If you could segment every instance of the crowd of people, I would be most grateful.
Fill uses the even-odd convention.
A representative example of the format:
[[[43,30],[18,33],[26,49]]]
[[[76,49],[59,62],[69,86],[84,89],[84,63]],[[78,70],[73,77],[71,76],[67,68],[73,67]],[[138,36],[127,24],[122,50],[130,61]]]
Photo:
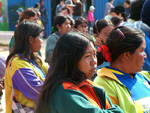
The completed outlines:
[[[150,0],[125,0],[123,5],[113,6],[114,0],[109,0],[105,7],[105,15],[103,19],[95,20],[94,17],[94,13],[95,7],[92,5],[89,6],[87,11],[87,0],[60,0],[60,3],[56,7],[56,13],[51,34],[47,37],[45,31],[48,20],[46,10],[44,6],[44,0],[40,0],[40,3],[35,4],[34,8],[21,9],[20,7],[17,11],[20,16],[13,36],[10,42],[9,48],[10,52],[6,60],[0,55],[0,96],[2,95],[2,91],[5,87],[6,113],[77,113],[148,113],[150,110],[150,57],[150,16],[149,12]],[[43,59],[40,51],[43,38],[47,38],[45,50],[45,59]]]

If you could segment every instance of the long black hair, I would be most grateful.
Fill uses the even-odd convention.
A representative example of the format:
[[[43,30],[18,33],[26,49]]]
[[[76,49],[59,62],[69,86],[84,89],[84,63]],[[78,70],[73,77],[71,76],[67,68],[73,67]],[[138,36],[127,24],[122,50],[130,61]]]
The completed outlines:
[[[43,32],[44,28],[42,27],[38,24],[34,22],[30,21],[24,21],[19,24],[18,25],[16,29],[15,28],[14,37],[15,43],[6,61],[6,66],[13,55],[14,56],[16,54],[21,54],[20,58],[28,58],[30,55],[34,60],[34,54],[32,53],[30,53],[30,44],[29,39],[31,35],[34,39],[38,36]]]
[[[41,94],[36,109],[36,113],[48,113],[50,108],[50,100],[52,97],[52,95],[57,86],[61,84],[63,82],[70,82],[74,84],[78,84],[82,82],[82,81],[86,79],[86,77],[84,73],[80,71],[77,67],[79,61],[82,57],[84,54],[87,47],[89,43],[93,41],[91,39],[89,36],[79,32],[80,31],[71,31],[67,33],[66,33],[60,37],[57,43],[53,52],[52,58],[50,64],[50,68],[46,77],[46,79],[42,88]]]

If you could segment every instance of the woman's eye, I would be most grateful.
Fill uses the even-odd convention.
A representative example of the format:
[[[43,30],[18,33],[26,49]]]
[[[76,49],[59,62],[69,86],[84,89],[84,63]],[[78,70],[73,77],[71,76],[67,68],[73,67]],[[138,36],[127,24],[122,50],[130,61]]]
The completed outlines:
[[[86,55],[85,58],[90,57],[90,55]]]

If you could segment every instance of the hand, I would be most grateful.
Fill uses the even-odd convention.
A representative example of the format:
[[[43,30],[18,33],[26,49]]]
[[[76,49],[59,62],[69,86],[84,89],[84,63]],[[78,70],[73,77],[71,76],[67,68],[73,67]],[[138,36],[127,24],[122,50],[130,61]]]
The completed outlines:
[[[100,38],[96,38],[95,45],[96,46],[101,46],[102,44],[102,42]]]

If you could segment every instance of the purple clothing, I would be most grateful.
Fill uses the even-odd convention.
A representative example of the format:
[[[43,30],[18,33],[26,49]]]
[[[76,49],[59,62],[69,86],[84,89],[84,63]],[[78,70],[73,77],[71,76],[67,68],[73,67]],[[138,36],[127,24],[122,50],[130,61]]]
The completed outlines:
[[[88,17],[87,20],[92,23],[94,22],[94,17],[93,12],[89,11],[88,13]]]
[[[29,99],[31,99],[35,101],[36,101],[38,96],[39,96],[41,88],[43,84],[43,81],[42,81],[37,77],[32,69],[28,68],[21,68],[17,70],[16,71],[12,78],[12,81],[14,89],[21,91],[24,96]]]

